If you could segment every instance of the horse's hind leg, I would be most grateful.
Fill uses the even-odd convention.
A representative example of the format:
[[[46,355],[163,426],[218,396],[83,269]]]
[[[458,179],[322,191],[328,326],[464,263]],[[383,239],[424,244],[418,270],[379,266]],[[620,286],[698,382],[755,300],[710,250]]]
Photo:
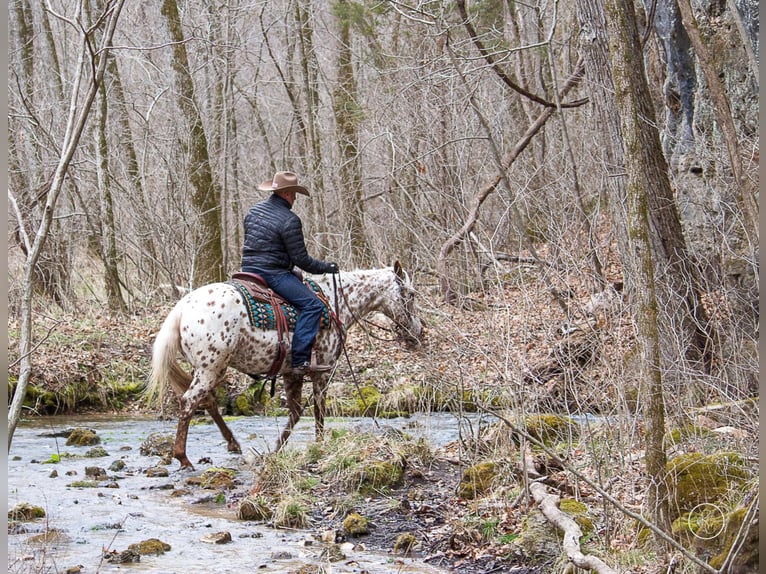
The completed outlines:
[[[179,399],[180,409],[177,430],[173,450],[173,455],[180,463],[182,468],[194,469],[186,454],[186,445],[190,421],[193,414],[196,409],[197,404],[192,404],[182,396]]]
[[[205,407],[219,377],[212,371],[205,371],[201,369],[196,369],[188,389],[179,398],[179,417],[177,431],[172,455],[180,462],[182,468],[194,469],[186,454],[186,447],[189,425],[192,417],[198,406],[205,401]]]
[[[288,422],[277,441],[276,446],[277,453],[289,438],[293,428],[300,418],[302,410],[301,397],[302,393],[303,375],[284,375],[284,381],[288,412],[289,412]]]
[[[227,447],[229,452],[241,454],[241,448],[238,442],[235,438],[232,432],[226,424],[219,411],[214,393],[211,392],[205,402],[205,407],[217,426],[225,440],[227,441]]]

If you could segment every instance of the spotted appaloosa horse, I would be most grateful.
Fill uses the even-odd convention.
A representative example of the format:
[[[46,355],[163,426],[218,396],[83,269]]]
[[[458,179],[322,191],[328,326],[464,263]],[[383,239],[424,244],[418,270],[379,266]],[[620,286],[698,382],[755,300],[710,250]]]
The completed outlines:
[[[237,289],[228,283],[213,283],[194,290],[179,300],[165,320],[154,342],[150,383],[146,391],[147,398],[154,403],[161,401],[169,383],[179,399],[179,418],[173,453],[183,468],[194,468],[186,455],[188,427],[193,414],[199,406],[205,406],[227,442],[229,452],[241,452],[240,446],[217,409],[214,389],[224,382],[226,370],[230,367],[247,374],[267,374],[278,351],[278,335],[276,330],[264,330],[250,324],[246,307]],[[397,261],[393,267],[375,270],[361,270],[337,274],[334,286],[331,274],[313,278],[327,296],[340,321],[347,328],[373,311],[380,311],[392,320],[396,334],[411,347],[418,346],[423,327],[414,309],[414,290],[410,279]],[[282,447],[300,417],[303,376],[292,372],[288,341],[288,352],[280,372],[283,377],[289,415],[287,424],[277,441],[276,451]],[[318,364],[334,365],[342,350],[344,334],[336,327],[320,330],[313,347]],[[317,439],[321,439],[324,427],[325,393],[331,372],[308,372],[313,384],[314,412]],[[192,374],[186,372],[177,361],[179,353],[191,364]]]

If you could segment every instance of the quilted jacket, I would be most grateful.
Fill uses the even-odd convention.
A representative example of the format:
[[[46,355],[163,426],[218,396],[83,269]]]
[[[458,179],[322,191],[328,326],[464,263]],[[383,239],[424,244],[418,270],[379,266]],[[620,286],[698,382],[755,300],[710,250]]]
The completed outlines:
[[[273,272],[282,270],[289,271],[295,266],[307,272],[315,274],[330,273],[332,269],[330,263],[313,258],[308,254],[304,239],[301,220],[291,209],[290,204],[284,199],[273,193],[269,198],[258,203],[251,207],[244,220],[244,238],[242,254],[242,271],[258,273],[262,271]]]

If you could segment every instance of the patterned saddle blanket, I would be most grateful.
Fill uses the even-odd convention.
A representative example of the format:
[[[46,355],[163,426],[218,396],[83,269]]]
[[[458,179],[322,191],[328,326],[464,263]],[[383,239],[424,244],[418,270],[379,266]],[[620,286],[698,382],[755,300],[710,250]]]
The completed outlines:
[[[280,301],[279,307],[286,320],[289,331],[294,331],[299,314],[298,310],[254,278],[247,277],[243,274],[237,273],[227,283],[236,288],[240,294],[247,310],[250,323],[253,327],[265,330],[278,330],[277,317],[271,299]],[[320,324],[320,329],[329,329],[331,325],[329,302],[321,288],[317,283],[310,279],[304,278],[303,283],[313,290],[324,304],[324,308]]]

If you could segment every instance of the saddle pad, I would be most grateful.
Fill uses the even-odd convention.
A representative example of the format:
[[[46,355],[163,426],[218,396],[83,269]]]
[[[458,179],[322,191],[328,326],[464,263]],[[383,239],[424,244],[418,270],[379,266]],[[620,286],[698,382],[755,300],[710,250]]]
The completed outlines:
[[[246,287],[237,280],[226,281],[238,290],[245,304],[250,322],[253,327],[264,330],[276,330],[277,326],[274,308],[270,303],[259,302],[254,299]],[[320,329],[328,329],[331,325],[329,308],[321,288],[312,279],[305,279],[304,283],[316,292],[325,305],[320,322]],[[299,312],[294,306],[287,304],[281,304],[280,308],[286,319],[289,331],[293,331],[297,322]]]

